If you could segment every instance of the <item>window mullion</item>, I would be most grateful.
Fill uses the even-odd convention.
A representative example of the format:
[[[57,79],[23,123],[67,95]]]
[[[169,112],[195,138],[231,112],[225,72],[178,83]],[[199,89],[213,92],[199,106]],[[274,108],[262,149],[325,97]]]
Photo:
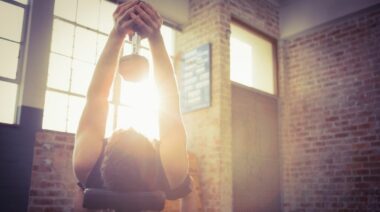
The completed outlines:
[[[1,1],[11,4],[16,6],[21,7],[25,9],[25,8],[29,6],[27,5],[25,5],[19,2],[11,0],[0,0]]]
[[[54,88],[49,87],[46,89],[50,91],[57,92],[67,94],[71,96],[79,97],[82,98],[86,98],[86,96],[79,94],[65,91]]]
[[[2,81],[12,83],[19,84],[20,81],[19,80],[18,81],[16,77],[16,79],[12,79],[4,77],[1,77],[0,75],[0,81]]]
[[[66,92],[62,92],[62,93],[66,93],[68,96],[66,108],[65,128],[65,132],[68,132],[69,118],[69,112],[70,106],[69,108],[70,102],[70,96],[72,96],[71,89],[72,80],[73,72],[73,63],[75,59],[74,56],[75,44],[76,32],[78,25],[74,23],[70,23],[74,25],[74,31],[73,38],[72,49],[70,57],[70,66],[69,81],[69,85],[67,93]],[[77,18],[78,4],[78,0],[77,3],[77,7],[75,16],[75,20]],[[54,16],[54,19],[57,19],[62,20],[58,16]],[[69,22],[71,21],[65,20],[63,18],[63,21]]]
[[[120,106],[121,99],[120,101],[121,95],[121,78],[117,73],[114,81],[113,94],[112,101],[111,101],[114,105],[115,109],[114,112],[113,127],[111,128],[115,129],[117,126],[118,108],[119,104]]]
[[[25,48],[26,33],[25,33],[27,30],[27,25],[29,13],[29,7],[25,7],[24,10],[23,19],[22,34],[20,43],[18,62],[16,74],[16,79],[17,83],[20,83],[22,75],[23,65],[25,60],[24,59]],[[18,101],[20,101],[20,96],[17,97]]]
[[[0,37],[0,40],[4,40],[10,42],[22,45],[24,43],[22,41],[20,42],[6,38],[2,37]],[[24,13],[25,15],[25,12]],[[25,19],[25,16],[24,17]]]
[[[96,29],[91,28],[86,26],[79,23],[73,22],[75,21],[68,20],[64,18],[58,16],[54,16],[55,19],[66,22],[67,23],[74,25],[77,27],[81,27],[82,28],[90,31],[95,33],[103,35],[108,36],[109,34],[103,32]]]

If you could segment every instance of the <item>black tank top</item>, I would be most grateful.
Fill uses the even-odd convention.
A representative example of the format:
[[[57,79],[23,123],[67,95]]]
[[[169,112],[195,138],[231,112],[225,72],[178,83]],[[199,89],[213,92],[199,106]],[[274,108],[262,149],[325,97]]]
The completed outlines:
[[[155,142],[157,146],[156,145],[156,149],[158,156],[158,180],[158,190],[165,192],[167,199],[172,200],[182,198],[188,195],[191,191],[191,180],[189,175],[185,178],[184,182],[178,187],[174,189],[170,189],[169,183],[164,170],[159,152],[159,142]],[[104,156],[104,151],[106,143],[105,142],[102,152],[90,174],[86,182],[85,188],[93,188],[104,189],[103,181],[101,175],[100,169]],[[82,187],[84,186],[78,185]]]

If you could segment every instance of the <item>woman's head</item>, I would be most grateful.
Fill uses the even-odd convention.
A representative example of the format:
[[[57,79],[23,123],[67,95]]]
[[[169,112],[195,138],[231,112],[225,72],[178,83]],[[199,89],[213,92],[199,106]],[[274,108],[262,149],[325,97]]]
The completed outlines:
[[[153,191],[156,185],[157,173],[158,173],[157,154],[151,142],[144,136],[132,129],[127,130],[122,130],[114,132],[105,148],[104,158],[101,167],[101,174],[104,182],[104,186],[109,189],[115,191]]]

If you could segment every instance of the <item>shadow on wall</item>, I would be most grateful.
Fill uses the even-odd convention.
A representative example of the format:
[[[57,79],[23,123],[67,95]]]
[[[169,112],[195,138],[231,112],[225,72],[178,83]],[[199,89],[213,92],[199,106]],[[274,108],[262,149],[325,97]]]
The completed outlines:
[[[28,211],[72,211],[74,207],[74,201],[75,193],[78,192],[77,183],[76,179],[73,174],[72,164],[71,161],[74,143],[74,135],[70,134],[54,132],[47,132],[43,131],[36,134],[32,170],[31,187],[30,186]],[[199,195],[200,193],[199,170],[197,160],[194,155],[190,153],[189,155],[190,165],[190,173],[195,182],[195,187]],[[167,201],[165,206],[166,206],[164,211],[179,211],[179,200],[175,201]],[[197,205],[201,206],[200,198]],[[198,211],[203,211],[200,207]]]

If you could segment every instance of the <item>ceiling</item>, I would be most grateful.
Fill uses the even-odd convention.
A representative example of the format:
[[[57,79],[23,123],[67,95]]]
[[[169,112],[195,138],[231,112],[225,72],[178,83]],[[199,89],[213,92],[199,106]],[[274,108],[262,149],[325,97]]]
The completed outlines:
[[[280,15],[280,29],[281,37],[288,37],[297,34],[306,30],[311,29],[326,23],[370,7],[380,3],[380,0],[278,0],[281,2]]]
[[[371,6],[380,3],[380,0],[266,0],[280,7],[280,31],[281,37],[287,37],[298,33],[322,24]],[[153,5],[160,13],[170,25],[179,28],[187,23],[189,19],[189,0],[145,0]],[[112,1],[125,1],[123,0],[109,0]]]

